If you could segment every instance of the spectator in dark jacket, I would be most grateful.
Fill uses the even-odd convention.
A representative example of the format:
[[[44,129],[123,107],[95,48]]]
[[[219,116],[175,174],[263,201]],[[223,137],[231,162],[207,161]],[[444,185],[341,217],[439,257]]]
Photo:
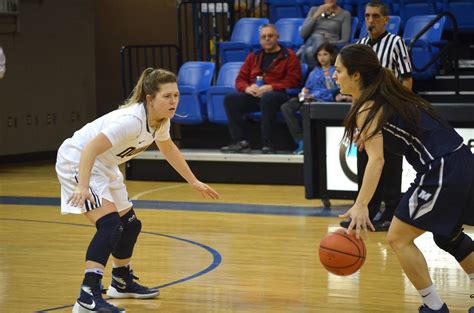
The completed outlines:
[[[239,92],[227,94],[224,101],[232,143],[228,146],[221,148],[222,153],[241,153],[250,152],[250,145],[244,136],[243,125],[243,115],[246,113],[262,111],[261,130],[263,147],[262,153],[267,154],[275,152],[271,142],[272,128],[276,115],[282,104],[288,100],[288,96],[285,92],[285,88],[298,88],[301,84],[301,66],[294,52],[278,44],[279,35],[274,25],[266,24],[260,29],[260,42],[262,49],[255,52],[251,52],[247,57],[236,80],[236,87]],[[262,76],[263,82],[257,84],[257,76]]]

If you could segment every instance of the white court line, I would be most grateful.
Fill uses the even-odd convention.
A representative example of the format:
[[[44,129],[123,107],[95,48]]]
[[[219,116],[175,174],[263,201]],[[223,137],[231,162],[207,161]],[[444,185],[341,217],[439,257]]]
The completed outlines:
[[[137,200],[144,195],[157,191],[160,191],[169,189],[173,189],[181,187],[186,186],[186,184],[181,184],[179,185],[173,185],[165,187],[162,187],[145,191],[137,194],[130,198],[130,200]]]

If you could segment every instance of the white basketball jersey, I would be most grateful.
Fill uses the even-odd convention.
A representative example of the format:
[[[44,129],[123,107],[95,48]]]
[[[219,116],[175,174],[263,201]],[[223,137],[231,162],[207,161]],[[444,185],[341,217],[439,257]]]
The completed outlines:
[[[114,167],[129,160],[147,149],[155,140],[159,141],[163,141],[170,138],[170,121],[168,118],[157,130],[149,128],[146,114],[145,107],[141,102],[130,106],[113,111],[87,124],[79,130],[75,132],[73,136],[65,141],[59,150],[58,155],[72,162],[79,162],[81,152],[85,145],[95,138],[99,133],[103,133],[112,143],[112,148],[97,157],[97,161],[109,168]]]

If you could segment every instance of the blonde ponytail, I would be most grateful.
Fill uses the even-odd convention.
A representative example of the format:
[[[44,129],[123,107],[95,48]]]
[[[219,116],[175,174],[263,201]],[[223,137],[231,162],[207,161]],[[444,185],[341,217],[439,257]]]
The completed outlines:
[[[161,69],[146,68],[142,73],[136,85],[133,90],[132,95],[124,103],[121,108],[129,106],[136,103],[146,103],[146,96],[149,95],[153,96],[159,91],[162,84],[171,83],[177,83],[177,78],[175,74],[167,70]]]

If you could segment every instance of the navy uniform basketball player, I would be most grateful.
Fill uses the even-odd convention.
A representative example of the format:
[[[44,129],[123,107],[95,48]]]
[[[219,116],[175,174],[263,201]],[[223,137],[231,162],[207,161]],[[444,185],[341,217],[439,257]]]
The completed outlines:
[[[136,282],[130,263],[134,247],[142,226],[132,207],[118,165],[136,156],[155,141],[161,152],[174,169],[197,191],[205,197],[218,198],[218,193],[210,187],[196,179],[180,152],[170,138],[170,119],[175,113],[179,98],[176,76],[172,73],[165,70],[148,68],[142,74],[130,99],[120,108],[105,115],[86,125],[63,143],[58,151],[56,170],[61,186],[61,210],[63,214],[72,213],[84,215],[97,229],[86,252],[85,275],[79,295],[72,312],[122,312],[126,310],[114,306],[104,300],[101,295],[102,291],[101,279],[108,259],[111,253],[113,258],[112,281],[107,293],[112,298],[154,298],[160,293],[157,289],[144,287]]]
[[[352,221],[348,229],[360,233],[361,229],[373,228],[368,215],[368,204],[376,188],[384,163],[383,152],[384,148],[405,156],[417,173],[415,180],[405,194],[398,206],[388,233],[388,241],[397,256],[403,270],[420,294],[424,303],[419,309],[420,312],[449,312],[447,305],[441,300],[430,278],[425,258],[413,241],[426,231],[433,232],[435,243],[454,257],[469,276],[473,287],[474,281],[474,244],[471,238],[463,232],[462,224],[474,225],[474,157],[468,147],[464,145],[462,137],[438,115],[430,104],[403,86],[388,69],[382,68],[376,55],[370,47],[363,45],[351,45],[342,49],[335,63],[336,71],[334,76],[343,94],[350,94],[355,99],[344,121],[345,137],[351,140],[358,130],[369,159],[361,190],[353,206],[342,217],[351,217]]]

